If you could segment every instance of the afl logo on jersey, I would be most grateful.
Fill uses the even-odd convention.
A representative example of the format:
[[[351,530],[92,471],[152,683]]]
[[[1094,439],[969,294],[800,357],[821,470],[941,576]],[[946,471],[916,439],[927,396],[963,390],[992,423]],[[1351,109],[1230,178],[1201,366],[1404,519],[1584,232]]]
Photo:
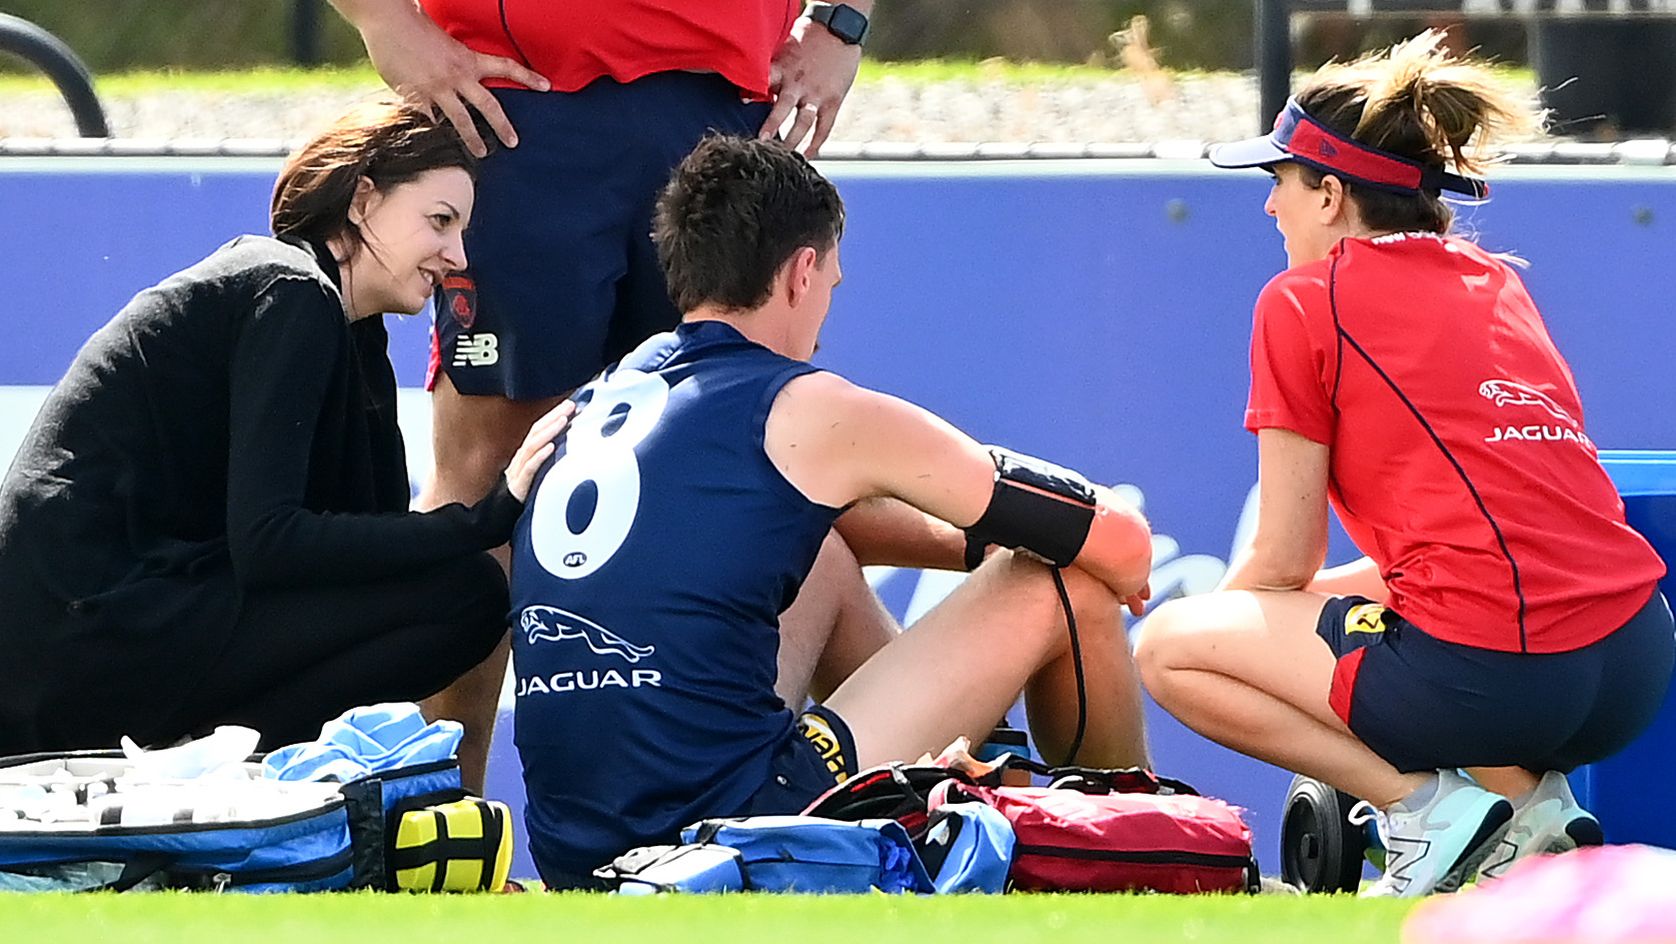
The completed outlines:
[[[588,559],[585,553],[578,551],[574,551],[564,555],[562,559],[562,564],[567,567],[580,567],[585,565]]]

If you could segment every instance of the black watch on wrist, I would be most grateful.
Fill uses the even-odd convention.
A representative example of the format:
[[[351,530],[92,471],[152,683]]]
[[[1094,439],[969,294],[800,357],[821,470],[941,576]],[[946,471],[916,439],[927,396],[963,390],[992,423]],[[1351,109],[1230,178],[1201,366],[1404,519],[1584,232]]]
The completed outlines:
[[[805,13],[812,21],[822,24],[829,32],[848,45],[863,46],[870,28],[867,16],[846,3],[813,2],[809,6]]]

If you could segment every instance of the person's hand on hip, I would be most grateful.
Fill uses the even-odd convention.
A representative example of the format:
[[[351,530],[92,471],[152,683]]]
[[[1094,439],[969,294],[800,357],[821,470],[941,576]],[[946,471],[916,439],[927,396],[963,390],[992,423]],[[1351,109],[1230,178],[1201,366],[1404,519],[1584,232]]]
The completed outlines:
[[[472,153],[481,157],[488,153],[471,113],[476,110],[506,147],[517,146],[517,134],[498,103],[481,81],[487,78],[506,79],[538,91],[548,91],[551,85],[544,77],[507,58],[475,52],[451,37],[416,7],[401,4],[402,8],[377,17],[363,17],[357,25],[374,67],[390,88],[434,116],[440,111],[449,120]]]
[[[787,40],[777,53],[772,64],[770,90],[774,97],[774,105],[759,134],[764,139],[774,138],[789,118],[793,121],[783,141],[789,148],[802,149],[807,158],[815,158],[831,132],[840,109],[856,77],[862,53],[861,46],[847,44],[822,25],[804,16],[796,22]]]

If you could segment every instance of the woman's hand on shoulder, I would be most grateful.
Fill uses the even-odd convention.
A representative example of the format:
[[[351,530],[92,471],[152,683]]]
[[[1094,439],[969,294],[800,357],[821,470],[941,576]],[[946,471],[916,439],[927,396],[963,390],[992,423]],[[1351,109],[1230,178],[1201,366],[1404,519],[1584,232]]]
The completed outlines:
[[[536,474],[543,464],[555,451],[557,439],[564,433],[575,412],[575,402],[566,400],[544,415],[534,423],[506,469],[505,476],[509,490],[520,502],[526,502]]]

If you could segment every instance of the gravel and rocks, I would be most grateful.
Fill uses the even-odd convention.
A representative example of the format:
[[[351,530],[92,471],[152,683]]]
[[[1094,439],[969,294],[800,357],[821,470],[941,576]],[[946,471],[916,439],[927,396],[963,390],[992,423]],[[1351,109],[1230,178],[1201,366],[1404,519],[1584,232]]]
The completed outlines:
[[[846,103],[833,136],[833,142],[927,144],[997,142],[1064,144],[1226,140],[1254,134],[1258,126],[1256,78],[1231,74],[1192,75],[1169,80],[1166,86],[1148,85],[1121,71],[1111,77],[1031,83],[979,79],[924,83],[888,78],[858,84]],[[102,100],[113,132],[118,138],[215,140],[236,139],[303,139],[356,100],[379,90],[370,87],[277,94],[171,91],[134,96],[105,95]],[[50,91],[0,95],[0,138],[72,138],[76,131],[67,106]]]

